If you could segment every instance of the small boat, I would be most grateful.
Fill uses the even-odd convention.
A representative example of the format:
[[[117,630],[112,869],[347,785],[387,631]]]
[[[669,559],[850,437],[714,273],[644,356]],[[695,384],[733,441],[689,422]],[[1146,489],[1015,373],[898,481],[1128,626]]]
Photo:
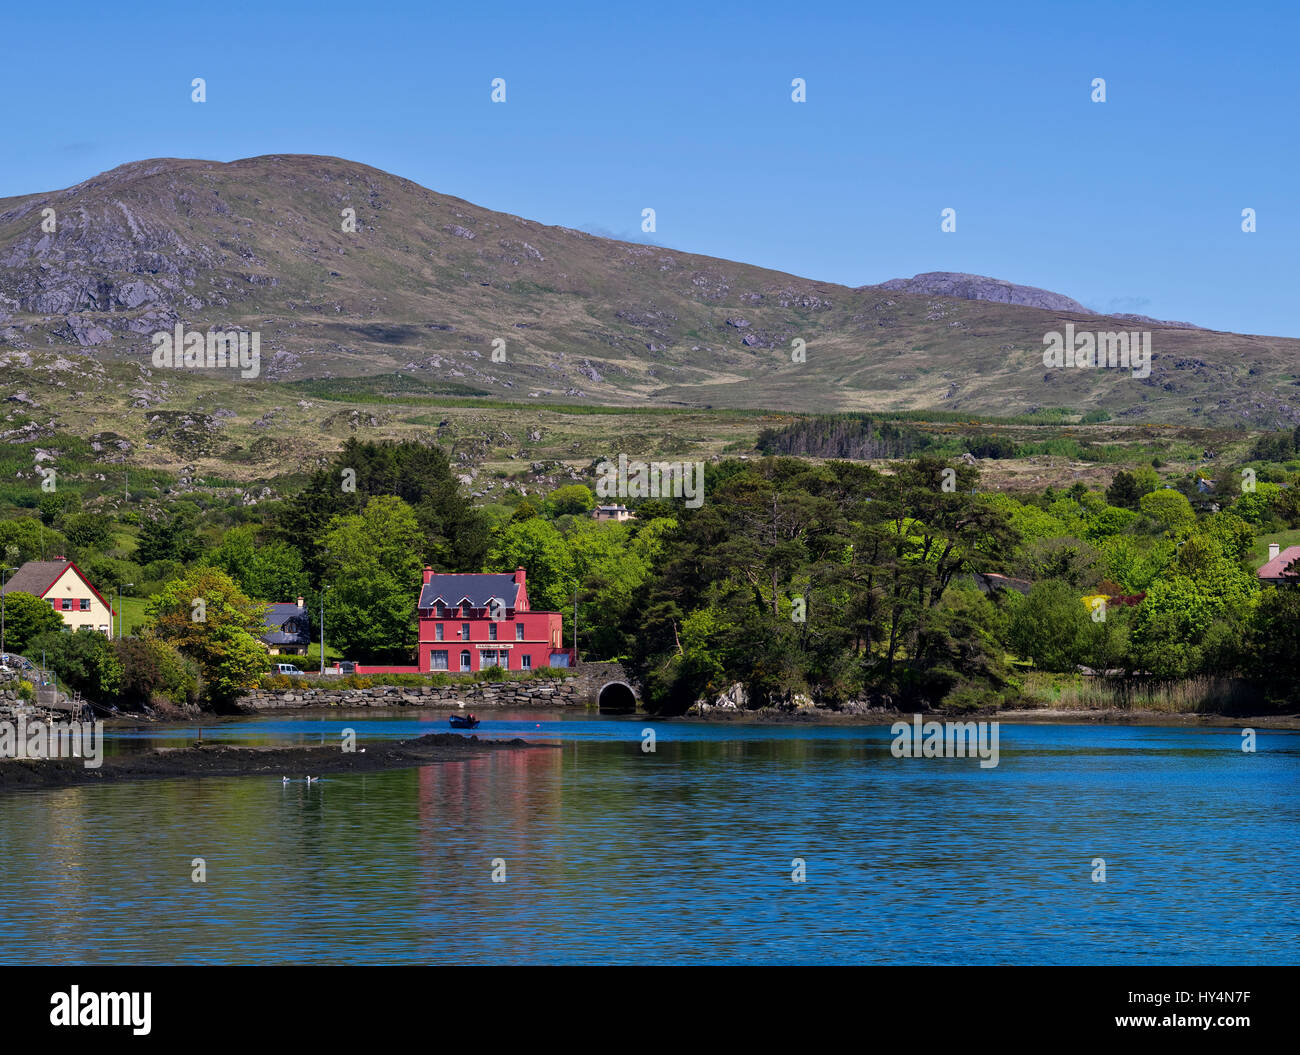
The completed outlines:
[[[449,723],[452,728],[466,728],[471,729],[479,726],[479,719],[471,715],[469,716],[450,716]]]

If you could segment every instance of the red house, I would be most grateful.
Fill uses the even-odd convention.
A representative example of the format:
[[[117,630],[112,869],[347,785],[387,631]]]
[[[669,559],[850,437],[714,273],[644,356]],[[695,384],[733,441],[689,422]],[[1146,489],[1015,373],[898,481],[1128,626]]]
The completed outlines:
[[[418,605],[418,667],[420,671],[474,672],[494,665],[514,671],[535,669],[546,666],[567,667],[573,663],[573,651],[563,646],[561,613],[530,610],[527,592],[525,568],[520,567],[512,574],[436,574],[426,565]]]

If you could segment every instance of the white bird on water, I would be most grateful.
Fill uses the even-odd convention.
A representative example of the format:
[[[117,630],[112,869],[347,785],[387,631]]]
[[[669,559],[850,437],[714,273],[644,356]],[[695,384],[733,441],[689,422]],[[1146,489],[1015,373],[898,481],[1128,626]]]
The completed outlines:
[[[307,776],[306,779],[307,784],[312,784],[310,783],[318,782],[320,778],[316,777]]]
[[[290,782],[290,778],[286,777],[288,776],[283,776],[282,779],[282,784],[286,784]]]

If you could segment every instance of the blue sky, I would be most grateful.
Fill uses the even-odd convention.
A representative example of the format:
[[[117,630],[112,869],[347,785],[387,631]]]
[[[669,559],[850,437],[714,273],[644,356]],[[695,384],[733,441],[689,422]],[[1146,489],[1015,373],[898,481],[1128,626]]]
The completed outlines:
[[[226,160],[271,153],[327,153],[366,163],[478,204],[545,222],[640,238],[641,209],[657,210],[657,243],[855,286],[931,270],[968,271],[1057,290],[1100,310],[1129,311],[1243,332],[1300,336],[1296,218],[1298,80],[1293,54],[1300,16],[1286,5],[994,4],[658,3],[625,11],[610,3],[340,4],[336,3],[184,5],[144,2],[117,7],[71,1],[7,10],[0,75],[6,114],[0,197],[60,188],[127,161],[166,155]],[[207,78],[207,103],[189,101],[193,77]],[[507,103],[489,101],[492,78],[506,78]],[[940,232],[942,209],[957,209],[957,232]],[[1107,102],[1090,101],[1092,78],[1106,78]],[[795,76],[807,80],[807,103],[790,101]],[[1241,232],[1241,211],[1256,209],[1258,232]]]

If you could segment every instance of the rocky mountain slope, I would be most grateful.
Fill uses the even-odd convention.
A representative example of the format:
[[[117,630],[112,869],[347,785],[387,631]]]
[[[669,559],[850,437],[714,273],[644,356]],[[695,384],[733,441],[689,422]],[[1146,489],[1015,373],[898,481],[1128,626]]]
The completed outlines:
[[[624,243],[487,210],[366,166],[326,156],[269,156],[228,163],[163,158],[128,164],[64,190],[0,200],[0,372],[43,350],[134,366],[148,380],[152,334],[175,325],[260,332],[263,381],[399,373],[454,394],[488,394],[513,399],[651,403],[794,409],[927,409],[1009,415],[1046,407],[1101,409],[1122,420],[1264,425],[1300,420],[1293,407],[1300,340],[1229,334],[1092,313],[1067,297],[976,276],[937,273],[857,289],[648,245]],[[1071,323],[1088,330],[1153,329],[1151,376],[1139,380],[1122,371],[1044,369],[1043,335]],[[178,370],[165,380],[182,390],[186,380]]]

